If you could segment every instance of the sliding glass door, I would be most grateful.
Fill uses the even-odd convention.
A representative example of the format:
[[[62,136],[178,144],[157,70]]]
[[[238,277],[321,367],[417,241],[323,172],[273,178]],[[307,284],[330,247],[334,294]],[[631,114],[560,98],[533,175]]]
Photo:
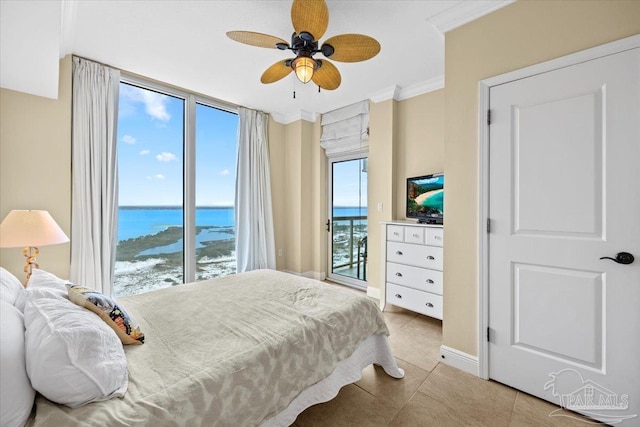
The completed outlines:
[[[329,159],[329,186],[330,190],[328,231],[329,237],[329,278],[335,281],[356,287],[366,289],[367,267],[367,157],[362,155]]]

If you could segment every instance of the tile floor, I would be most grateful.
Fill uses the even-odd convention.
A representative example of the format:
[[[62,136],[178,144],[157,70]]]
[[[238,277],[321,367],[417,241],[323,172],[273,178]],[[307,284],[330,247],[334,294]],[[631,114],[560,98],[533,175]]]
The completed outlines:
[[[578,415],[564,411],[565,416],[548,417],[556,406],[493,381],[485,381],[440,362],[439,349],[442,337],[441,321],[389,305],[384,314],[391,333],[390,344],[400,367],[405,370],[405,377],[399,381],[387,376],[381,368],[370,366],[363,371],[363,378],[356,383],[343,387],[337,397],[328,402],[310,407],[299,416],[293,425],[297,427],[320,426],[533,426],[589,426]]]

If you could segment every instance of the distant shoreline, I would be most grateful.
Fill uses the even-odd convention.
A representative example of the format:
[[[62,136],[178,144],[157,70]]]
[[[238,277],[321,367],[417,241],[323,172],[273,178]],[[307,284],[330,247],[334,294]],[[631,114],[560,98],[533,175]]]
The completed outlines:
[[[164,205],[124,205],[119,207],[119,209],[124,210],[142,210],[140,209],[149,210],[181,210],[185,208],[183,206],[169,205],[164,206]],[[208,206],[196,206],[196,209],[217,209],[221,210],[228,209],[234,209],[234,206]],[[334,206],[334,209],[366,209],[366,207],[352,206]]]
[[[181,210],[185,208],[182,206],[174,206],[176,205],[164,206],[153,205],[147,206],[143,205],[135,206],[119,206],[119,209],[126,210]],[[234,209],[234,206],[196,206],[196,209],[221,209],[219,210],[228,209]]]

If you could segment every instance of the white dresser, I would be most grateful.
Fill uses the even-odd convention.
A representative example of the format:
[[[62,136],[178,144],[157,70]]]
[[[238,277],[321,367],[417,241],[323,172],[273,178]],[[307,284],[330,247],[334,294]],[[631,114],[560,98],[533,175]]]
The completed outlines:
[[[414,222],[389,222],[383,224],[383,235],[386,241],[383,246],[384,268],[384,284],[381,290],[381,309],[388,303],[436,318],[442,319],[443,309],[443,231],[442,226],[434,225],[418,224]]]

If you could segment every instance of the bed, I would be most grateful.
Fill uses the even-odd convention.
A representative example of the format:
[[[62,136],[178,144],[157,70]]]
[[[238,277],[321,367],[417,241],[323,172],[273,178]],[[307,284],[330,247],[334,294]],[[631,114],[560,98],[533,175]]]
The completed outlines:
[[[196,425],[219,426],[288,426],[309,406],[332,399],[342,386],[359,380],[363,368],[373,363],[380,365],[391,377],[402,378],[404,374],[391,354],[387,339],[388,331],[381,312],[372,300],[352,291],[310,279],[270,270],[259,270],[196,283],[186,284],[117,300],[138,322],[145,335],[144,345],[125,345],[128,373],[128,388],[124,397],[91,403],[74,409],[51,402],[40,395],[36,397],[35,413],[29,421],[30,426],[74,425],[117,426],[161,425],[166,426]]]

